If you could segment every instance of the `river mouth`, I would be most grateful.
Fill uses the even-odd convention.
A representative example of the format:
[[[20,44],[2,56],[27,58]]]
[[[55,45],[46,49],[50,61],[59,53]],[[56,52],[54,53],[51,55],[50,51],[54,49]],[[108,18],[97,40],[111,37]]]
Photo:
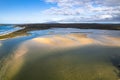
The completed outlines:
[[[12,38],[14,37],[8,38],[0,41],[0,80],[118,80],[120,76],[119,67],[120,61],[119,63],[120,57],[120,35],[119,37],[120,32],[119,31],[111,30],[97,30],[91,29],[85,30],[87,29],[66,28],[51,28],[53,29],[40,30],[27,32],[27,33],[32,35],[26,35],[19,37]]]

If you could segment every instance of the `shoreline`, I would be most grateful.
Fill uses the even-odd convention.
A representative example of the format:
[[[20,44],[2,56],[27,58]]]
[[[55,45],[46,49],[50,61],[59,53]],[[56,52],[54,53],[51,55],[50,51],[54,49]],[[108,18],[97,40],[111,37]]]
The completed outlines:
[[[23,24],[13,25],[15,26],[24,27],[28,29],[28,28],[31,29],[43,29],[56,28],[73,28],[86,29],[96,29],[109,30],[120,30],[120,24],[60,24],[54,23],[56,24]]]

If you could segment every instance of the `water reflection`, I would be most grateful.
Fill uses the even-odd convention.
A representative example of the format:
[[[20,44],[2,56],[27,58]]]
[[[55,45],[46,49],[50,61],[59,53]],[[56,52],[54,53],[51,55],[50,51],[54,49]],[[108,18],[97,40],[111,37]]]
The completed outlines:
[[[77,32],[68,31],[63,34],[59,31],[60,32],[56,34],[53,29],[52,33],[48,33],[52,30],[47,30],[49,31],[45,31],[45,32],[50,34],[44,35],[39,35],[40,33],[36,34],[38,35],[33,37],[30,40],[24,41],[16,48],[8,55],[1,59],[0,64],[1,64],[0,69],[0,80],[81,80],[79,79],[86,80],[118,80],[119,78],[118,74],[116,72],[120,73],[118,68],[114,66],[112,61],[116,59],[112,57],[118,56],[120,51],[120,38],[118,35],[117,37],[109,34],[104,34],[101,32],[96,32],[99,34],[94,33],[94,31],[85,32],[83,33],[79,33],[79,29]],[[55,31],[57,31],[56,28]],[[118,57],[117,60],[119,60]],[[117,65],[119,64],[118,62]]]
[[[86,37],[88,36],[84,34],[68,34],[64,35],[54,35],[42,37],[39,37],[32,40],[34,42],[39,44],[43,44],[48,45],[54,47],[59,47],[57,48],[61,47],[64,48],[65,47],[69,47],[82,46],[92,44],[94,43],[94,40],[90,38]]]
[[[8,57],[3,58],[0,62],[0,66],[1,64],[0,69],[0,80],[12,80],[12,79],[16,74],[17,73],[19,72],[24,63],[24,56],[21,55],[25,55],[23,54],[27,53],[27,48],[25,46],[21,45],[17,50],[13,51],[14,52],[10,55],[8,55]]]
[[[1,48],[2,44],[0,41],[0,46]]]
[[[119,37],[107,36],[102,36],[101,39],[95,39],[91,37],[88,37],[87,34],[82,34],[84,33],[78,34],[80,33],[76,34],[78,33],[74,34],[70,34],[62,35],[56,35],[41,37],[39,37],[32,40],[33,42],[37,42],[38,44],[42,44],[51,45],[52,47],[56,47],[57,44],[57,48],[58,47],[62,46],[60,47],[66,47],[79,46],[83,46],[93,44],[103,45],[108,46],[120,46],[120,38]]]
[[[120,47],[120,37],[107,36],[102,36],[102,39],[100,40],[99,41],[100,44],[107,46],[116,46]]]
[[[28,48],[29,52],[26,56],[25,60],[27,65],[24,65],[21,71],[17,76],[15,79],[18,80],[27,80],[25,79],[32,80],[36,79],[49,80],[67,80],[77,80],[81,79],[86,80],[100,80],[98,79],[105,80],[117,80],[118,78],[117,74],[113,70],[117,71],[110,61],[109,60],[110,58],[114,53],[115,50],[117,52],[114,54],[119,54],[119,48],[112,47],[108,47],[109,46],[113,46],[107,43],[100,44],[99,42],[100,42],[86,36],[88,35],[84,34],[79,34],[75,33],[77,34],[56,35],[44,36],[32,39],[24,44]],[[68,48],[63,50],[62,48]],[[114,46],[115,46],[115,45],[113,42]],[[105,45],[107,46],[106,48]]]

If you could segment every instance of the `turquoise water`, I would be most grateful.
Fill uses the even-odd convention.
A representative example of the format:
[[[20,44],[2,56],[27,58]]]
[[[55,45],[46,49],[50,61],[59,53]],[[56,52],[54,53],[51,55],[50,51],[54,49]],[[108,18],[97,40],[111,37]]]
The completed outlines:
[[[0,80],[119,80],[120,76],[119,66],[120,62],[120,31],[110,30],[100,30],[88,29],[64,28],[52,28],[54,29],[39,30],[35,31],[31,30],[31,31],[22,30],[18,33],[16,32],[6,36],[7,35],[0,36]]]
[[[8,34],[9,33],[22,29],[22,28],[17,27],[13,27],[12,25],[10,26],[0,26],[0,35]]]

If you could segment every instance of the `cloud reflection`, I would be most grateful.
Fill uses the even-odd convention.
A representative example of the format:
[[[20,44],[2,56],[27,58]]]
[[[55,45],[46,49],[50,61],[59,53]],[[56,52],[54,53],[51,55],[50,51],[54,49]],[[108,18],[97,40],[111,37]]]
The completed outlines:
[[[82,46],[92,44],[94,43],[94,40],[87,37],[87,35],[83,34],[67,34],[65,35],[54,35],[46,37],[47,36],[43,37],[39,37],[32,40],[34,42],[38,43],[39,44],[43,44],[48,45],[54,47],[69,47]]]
[[[57,35],[48,36],[40,37],[33,39],[32,42],[34,42],[38,44],[42,44],[54,47],[63,47],[61,48],[67,47],[71,47],[84,46],[94,44],[92,45],[96,44],[106,46],[120,46],[120,39],[119,37],[115,37],[106,35],[96,35],[97,38],[89,37],[88,38],[87,34],[74,33],[74,34]],[[90,34],[93,35],[95,34]],[[100,37],[101,36],[103,37]]]
[[[119,46],[120,48],[120,37],[107,36],[104,36],[104,42],[101,42],[101,44],[108,46]]]
[[[26,60],[26,56],[24,55],[30,56],[27,54],[29,50],[30,53],[34,52],[32,53],[35,53],[31,55],[33,55],[32,57],[32,61],[34,57],[35,58],[36,58],[35,55],[38,57],[42,55],[41,54],[45,55],[45,52],[48,53],[47,51],[49,51],[50,54],[50,50],[51,48],[53,49],[57,48],[59,49],[63,48],[80,47],[90,45],[99,44],[97,45],[110,46],[119,46],[120,48],[120,37],[115,37],[103,35],[105,36],[101,37],[102,41],[97,38],[98,39],[91,38],[93,37],[88,37],[87,34],[79,33],[69,33],[71,34],[67,34],[61,35],[63,34],[59,35],[61,34],[46,36],[38,37],[21,44],[15,51],[16,52],[12,52],[14,53],[10,55],[2,61],[0,63],[1,64],[3,65],[1,69],[0,67],[0,80],[6,80],[4,79],[10,80],[20,71]],[[38,54],[36,55],[35,52],[40,54]],[[99,37],[98,35],[95,37]],[[35,50],[37,49],[38,51]]]
[[[12,80],[13,77],[19,72],[22,67],[24,62],[24,57],[23,56],[26,52],[27,54],[27,47],[26,49],[25,45],[19,45],[21,46],[17,48],[19,49],[15,50],[16,51],[12,53],[14,54],[9,55],[5,58],[0,61],[0,65],[2,65],[4,66],[0,67],[0,80]]]
[[[0,48],[2,45],[2,43],[0,43]]]

